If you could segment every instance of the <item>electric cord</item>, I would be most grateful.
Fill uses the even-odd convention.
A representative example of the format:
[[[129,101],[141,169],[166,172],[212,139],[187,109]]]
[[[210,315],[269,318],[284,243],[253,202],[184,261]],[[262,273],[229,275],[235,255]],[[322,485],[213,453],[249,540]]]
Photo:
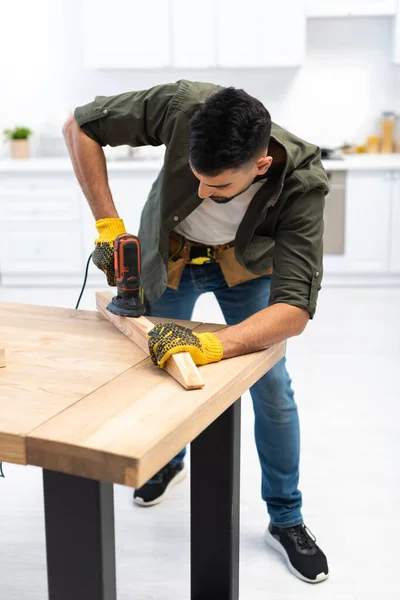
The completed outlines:
[[[92,258],[92,253],[91,253],[87,261],[84,279],[82,287],[75,309],[78,309],[83,293],[84,292],[87,280],[89,267],[91,258]]]

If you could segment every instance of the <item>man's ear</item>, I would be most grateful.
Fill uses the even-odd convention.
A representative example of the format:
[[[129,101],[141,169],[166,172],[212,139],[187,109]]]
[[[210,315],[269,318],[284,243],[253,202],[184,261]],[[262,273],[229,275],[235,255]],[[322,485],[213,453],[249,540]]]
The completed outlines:
[[[263,175],[267,172],[270,167],[272,163],[273,159],[271,156],[263,156],[258,159],[258,160],[256,164],[257,172],[258,175]]]

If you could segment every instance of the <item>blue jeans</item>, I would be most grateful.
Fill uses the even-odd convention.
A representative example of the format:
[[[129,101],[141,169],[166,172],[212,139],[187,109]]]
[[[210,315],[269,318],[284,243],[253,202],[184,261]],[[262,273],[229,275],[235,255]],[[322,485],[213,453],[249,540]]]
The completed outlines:
[[[262,497],[266,504],[272,523],[278,527],[289,527],[303,523],[301,511],[302,495],[298,488],[300,447],[300,434],[298,413],[291,385],[291,380],[286,369],[286,360],[284,357],[267,373],[256,382],[250,389],[255,415],[255,439],[262,471]],[[203,293],[213,292],[220,306],[227,324],[234,325],[268,306],[271,276],[262,277],[228,288],[220,267],[217,263],[201,265],[187,265],[183,273],[178,291],[167,288],[163,295],[148,310],[149,315],[174,319],[191,320],[196,299]],[[170,462],[179,462],[183,460],[186,450],[184,449]]]

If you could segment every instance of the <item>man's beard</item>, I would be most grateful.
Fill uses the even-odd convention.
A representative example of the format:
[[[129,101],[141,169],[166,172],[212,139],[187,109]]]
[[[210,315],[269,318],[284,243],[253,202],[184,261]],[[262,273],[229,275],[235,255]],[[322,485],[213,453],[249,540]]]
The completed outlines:
[[[224,204],[228,203],[232,200],[246,191],[253,184],[253,180],[249,185],[239,192],[233,196],[231,197],[216,197],[210,196],[209,198],[218,204]]]
[[[214,201],[215,203],[220,204],[225,204],[231,201],[235,196],[234,196],[230,198],[222,197],[218,197],[218,198],[210,196],[210,199]]]

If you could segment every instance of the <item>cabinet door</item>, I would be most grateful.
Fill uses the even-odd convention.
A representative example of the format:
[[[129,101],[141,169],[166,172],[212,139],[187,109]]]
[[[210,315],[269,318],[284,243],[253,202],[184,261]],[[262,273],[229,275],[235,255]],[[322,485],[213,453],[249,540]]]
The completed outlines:
[[[114,0],[110,3],[103,0],[83,0],[83,24],[84,54],[85,66],[91,68],[155,68],[170,65],[169,23],[169,2],[165,0],[154,0],[147,2],[140,0]]]
[[[396,11],[396,6],[397,0],[307,0],[307,17],[335,17],[358,16],[393,16]]]
[[[393,175],[392,211],[391,216],[391,233],[390,256],[390,271],[396,273],[400,273],[400,172],[395,172]]]
[[[53,224],[45,222],[32,224],[23,222],[0,223],[0,271],[5,276],[12,275],[53,274],[57,275],[81,273],[83,268],[82,245],[82,237],[79,223],[57,222]],[[39,278],[36,283],[41,283]]]
[[[400,0],[398,2],[397,10],[395,18],[394,31],[393,48],[394,58],[393,56],[394,63],[400,65]]]
[[[380,273],[387,272],[389,267],[389,239],[391,198],[393,185],[391,172],[380,172],[350,171],[347,178],[346,201],[345,250],[347,270],[356,273]]]
[[[237,0],[216,0],[217,10],[217,61],[220,67],[291,67],[300,65],[304,62],[305,48],[305,34],[306,30],[305,9],[303,0],[281,0],[277,2],[265,2],[265,0],[248,0],[245,6]]]
[[[171,33],[172,55],[172,65],[175,67],[192,67],[197,68],[215,66],[216,62],[216,13],[214,0],[202,0],[201,5],[201,9],[194,13],[193,4],[185,0],[171,0]]]

